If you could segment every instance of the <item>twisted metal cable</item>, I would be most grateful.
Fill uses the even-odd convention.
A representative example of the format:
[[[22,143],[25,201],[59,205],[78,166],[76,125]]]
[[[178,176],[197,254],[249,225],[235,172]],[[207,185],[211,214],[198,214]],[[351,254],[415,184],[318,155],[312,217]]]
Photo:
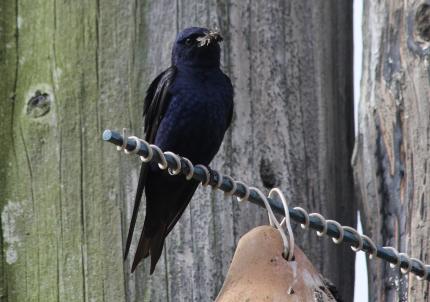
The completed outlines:
[[[156,161],[160,169],[169,169],[170,174],[175,175],[180,173],[184,174],[187,180],[194,179],[199,181],[205,186],[210,185],[215,189],[219,189],[223,191],[228,195],[233,195],[237,197],[238,201],[249,201],[264,207],[264,201],[257,189],[248,187],[244,182],[236,181],[231,177],[201,165],[194,166],[187,158],[181,157],[171,152],[162,152],[158,146],[149,144],[145,141],[134,136],[127,137],[124,141],[126,131],[123,129],[124,136],[117,132],[109,130],[105,130],[103,134],[103,140],[110,142],[116,145],[118,150],[130,154],[138,154],[143,162]],[[399,253],[394,247],[377,247],[375,244],[368,236],[360,234],[354,229],[348,226],[342,226],[337,222],[333,220],[326,220],[321,214],[315,213],[308,214],[303,208],[296,207],[294,208],[289,208],[289,215],[291,219],[300,224],[303,229],[310,228],[316,230],[318,236],[328,235],[337,244],[343,242],[348,243],[353,251],[357,252],[361,250],[369,255],[369,259],[377,257],[389,262],[391,267],[396,268],[400,268],[401,273],[405,274],[410,273],[414,274],[418,280],[425,280],[430,281],[430,265],[424,264],[421,260],[409,257],[406,253]],[[266,198],[273,210],[280,214],[284,214],[284,210],[283,205],[271,198]]]

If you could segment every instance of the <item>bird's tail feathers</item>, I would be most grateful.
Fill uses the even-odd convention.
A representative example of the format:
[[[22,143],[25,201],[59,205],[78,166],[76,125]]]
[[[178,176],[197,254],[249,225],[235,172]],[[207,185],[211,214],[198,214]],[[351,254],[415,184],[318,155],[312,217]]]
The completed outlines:
[[[151,264],[150,273],[151,275],[154,271],[157,263],[161,255],[165,239],[167,226],[164,224],[158,228],[156,233],[152,237],[148,237],[145,231],[143,229],[138,245],[133,262],[131,271],[134,272],[134,271],[141,260],[151,255]]]
[[[134,231],[135,226],[138,214],[141,201],[148,172],[148,166],[144,163],[142,163],[137,190],[136,189],[136,193],[133,210],[126,242],[126,247],[124,253],[124,261],[125,261],[128,255],[130,249]]]
[[[151,273],[151,276],[155,269],[155,267],[160,257],[162,252],[165,239],[167,226],[163,224],[163,227],[159,230],[151,241],[150,253],[151,255],[151,262],[150,275]]]

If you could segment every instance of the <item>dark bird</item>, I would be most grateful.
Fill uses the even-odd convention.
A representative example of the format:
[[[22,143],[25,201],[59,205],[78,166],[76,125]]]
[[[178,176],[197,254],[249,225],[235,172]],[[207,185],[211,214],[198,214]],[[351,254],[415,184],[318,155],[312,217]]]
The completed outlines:
[[[156,144],[164,151],[170,151],[188,158],[195,164],[208,165],[219,150],[225,133],[231,122],[233,110],[233,90],[230,79],[220,70],[220,48],[221,36],[219,32],[197,27],[190,27],[179,33],[173,46],[171,66],[156,77],[147,90],[144,106],[144,117],[145,139],[150,143]],[[143,163],[141,169],[129,231],[126,244],[125,257],[128,255],[141,199],[144,190],[146,197],[146,216],[132,266],[132,273],[143,258],[151,256],[151,264],[150,273],[152,274],[161,255],[165,239],[183,213],[197,188],[198,182],[194,180],[187,181],[183,175],[173,176],[153,165]]]

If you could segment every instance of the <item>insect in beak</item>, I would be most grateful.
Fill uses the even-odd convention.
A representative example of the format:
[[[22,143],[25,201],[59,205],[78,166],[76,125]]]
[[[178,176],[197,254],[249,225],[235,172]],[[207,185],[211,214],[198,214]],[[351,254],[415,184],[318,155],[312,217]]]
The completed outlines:
[[[223,39],[218,30],[211,30],[204,35],[206,36],[199,37],[196,39],[199,43],[198,42],[198,47],[207,46],[214,41],[215,42],[221,42]]]

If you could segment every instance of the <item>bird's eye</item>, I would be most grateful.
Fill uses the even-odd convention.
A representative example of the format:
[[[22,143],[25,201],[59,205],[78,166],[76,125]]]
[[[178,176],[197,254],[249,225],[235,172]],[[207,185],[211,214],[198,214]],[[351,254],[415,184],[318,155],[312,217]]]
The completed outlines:
[[[193,44],[193,40],[191,38],[187,38],[185,41],[185,45],[189,46]]]

